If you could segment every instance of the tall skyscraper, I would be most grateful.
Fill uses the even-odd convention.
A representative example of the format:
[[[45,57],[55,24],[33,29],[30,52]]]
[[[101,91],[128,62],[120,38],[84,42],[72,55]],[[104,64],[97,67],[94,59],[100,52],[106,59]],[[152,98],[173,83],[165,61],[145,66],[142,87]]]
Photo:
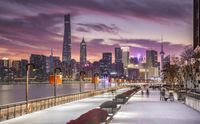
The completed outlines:
[[[200,23],[199,22],[200,16],[199,18],[200,14],[200,9],[199,8],[200,4],[199,0],[193,0],[193,46],[194,50],[199,44],[200,47],[199,35],[200,31],[199,33],[199,29]]]
[[[160,55],[161,59],[160,66],[160,70],[161,72],[163,68],[163,64],[164,54],[165,54],[163,48],[163,37],[161,37],[161,48]],[[160,74],[161,74],[161,73],[160,72]]]
[[[128,77],[128,71],[129,57],[129,47],[121,47],[122,51],[122,61],[124,70],[124,74]]]
[[[64,29],[64,35],[63,48],[62,57],[62,61],[65,63],[70,63],[71,59],[71,32],[70,19],[70,15],[68,14],[66,15],[64,15],[64,26],[65,24]]]
[[[115,63],[122,62],[122,51],[120,47],[116,47],[115,50]]]
[[[124,72],[122,60],[122,49],[120,47],[116,47],[115,50],[115,69],[114,69],[116,72],[118,76],[122,75]]]
[[[87,62],[87,46],[85,41],[83,37],[81,44],[80,42],[80,64],[81,66],[86,64]]]
[[[122,51],[122,62],[124,66],[124,68],[127,68],[129,63],[129,47],[121,47]]]
[[[158,55],[157,51],[153,50],[147,50],[146,53],[146,61],[147,67],[157,67],[158,61]]]

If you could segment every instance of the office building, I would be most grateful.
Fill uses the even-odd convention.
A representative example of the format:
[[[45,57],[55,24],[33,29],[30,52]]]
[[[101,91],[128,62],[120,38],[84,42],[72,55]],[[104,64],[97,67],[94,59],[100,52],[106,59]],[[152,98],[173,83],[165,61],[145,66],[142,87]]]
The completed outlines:
[[[22,59],[20,62],[20,77],[22,78],[26,77],[27,74],[26,69],[26,65],[28,64],[28,60],[26,60]]]
[[[104,64],[105,71],[106,70],[108,70],[106,71],[111,72],[112,68],[112,53],[108,52],[104,53],[103,52],[102,59],[103,63],[100,64]]]
[[[121,63],[122,61],[122,51],[120,47],[116,47],[115,50],[115,63]]]
[[[147,50],[146,53],[146,59],[147,67],[157,67],[158,65],[158,55],[157,51],[153,50]]]
[[[127,68],[129,63],[129,47],[121,47],[122,51],[122,61],[124,68]]]
[[[129,58],[129,47],[121,47],[122,51],[122,60],[124,71],[124,75],[128,77],[128,72]]]
[[[35,70],[36,68],[35,72],[31,72],[31,76],[34,77],[35,77],[40,80],[44,80],[42,79],[47,78],[46,67],[46,61],[47,57],[43,55],[31,54],[30,59],[30,63],[33,63],[35,66]]]
[[[16,77],[20,77],[20,61],[16,60],[14,61],[12,61],[12,68],[11,68],[13,72],[15,78]]]

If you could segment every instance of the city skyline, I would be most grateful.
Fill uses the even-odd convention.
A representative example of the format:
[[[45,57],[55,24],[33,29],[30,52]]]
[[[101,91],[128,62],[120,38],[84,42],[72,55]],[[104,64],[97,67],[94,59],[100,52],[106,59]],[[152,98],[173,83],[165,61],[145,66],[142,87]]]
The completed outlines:
[[[43,54],[49,56],[51,47],[54,49],[54,55],[58,56],[62,59],[62,50],[64,27],[64,14],[69,13],[71,14],[72,40],[72,57],[78,61],[79,61],[79,47],[82,37],[84,37],[87,44],[88,56],[88,60],[93,62],[93,61],[101,59],[102,52],[111,52],[114,56],[114,48],[121,46],[130,46],[130,56],[140,54],[145,57],[145,51],[149,49],[154,49],[160,53],[160,44],[161,36],[163,34],[165,55],[172,54],[179,54],[183,51],[185,46],[192,44],[192,9],[193,5],[192,1],[183,0],[169,1],[154,0],[150,3],[146,0],[142,0],[141,2],[134,0],[127,0],[126,2],[114,1],[120,6],[118,8],[112,5],[112,1],[94,1],[92,2],[88,0],[84,1],[84,4],[79,4],[80,1],[62,1],[57,2],[49,0],[45,1],[31,1],[27,3],[26,1],[19,1],[13,2],[9,1],[1,1],[0,10],[1,10],[0,17],[0,41],[1,45],[0,50],[0,58],[7,57],[10,59],[28,59],[30,54]],[[27,9],[27,8],[31,9],[25,12],[22,9]],[[68,5],[70,9],[66,9]],[[163,6],[164,3],[167,6]],[[104,9],[105,5],[107,9]]]

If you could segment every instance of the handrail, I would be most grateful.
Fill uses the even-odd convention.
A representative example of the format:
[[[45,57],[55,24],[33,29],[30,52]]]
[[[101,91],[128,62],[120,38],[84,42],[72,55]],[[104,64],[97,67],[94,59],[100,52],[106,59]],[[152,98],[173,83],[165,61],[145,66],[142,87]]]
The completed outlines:
[[[188,91],[187,96],[200,100],[200,94],[193,92],[189,92]]]
[[[110,92],[114,89],[119,89],[123,87],[124,86],[117,86],[119,87],[101,89],[95,90],[78,93],[74,93],[70,94],[62,95],[54,97],[54,96],[42,98],[34,99],[30,100],[27,102],[25,101],[19,102],[3,105],[0,106],[0,122],[6,120],[20,116],[37,111],[49,108],[57,105],[66,103],[78,100],[89,97],[105,93],[106,92]]]

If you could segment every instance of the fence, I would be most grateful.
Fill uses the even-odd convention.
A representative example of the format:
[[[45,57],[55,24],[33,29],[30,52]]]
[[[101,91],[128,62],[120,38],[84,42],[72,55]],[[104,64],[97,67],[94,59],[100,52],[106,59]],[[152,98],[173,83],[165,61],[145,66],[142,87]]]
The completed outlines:
[[[112,90],[116,90],[122,88],[122,86],[120,86],[118,87],[110,88],[97,90],[93,91],[89,91],[80,93],[64,95],[62,96],[52,97],[48,97],[39,99],[31,100],[27,102],[25,101],[11,104],[0,106],[0,122],[6,120],[20,116],[37,111],[45,109],[58,105],[74,101],[89,97],[102,94],[106,92],[111,92]]]
[[[185,101],[185,104],[200,112],[200,94],[191,92],[190,92],[188,93],[187,93]]]

